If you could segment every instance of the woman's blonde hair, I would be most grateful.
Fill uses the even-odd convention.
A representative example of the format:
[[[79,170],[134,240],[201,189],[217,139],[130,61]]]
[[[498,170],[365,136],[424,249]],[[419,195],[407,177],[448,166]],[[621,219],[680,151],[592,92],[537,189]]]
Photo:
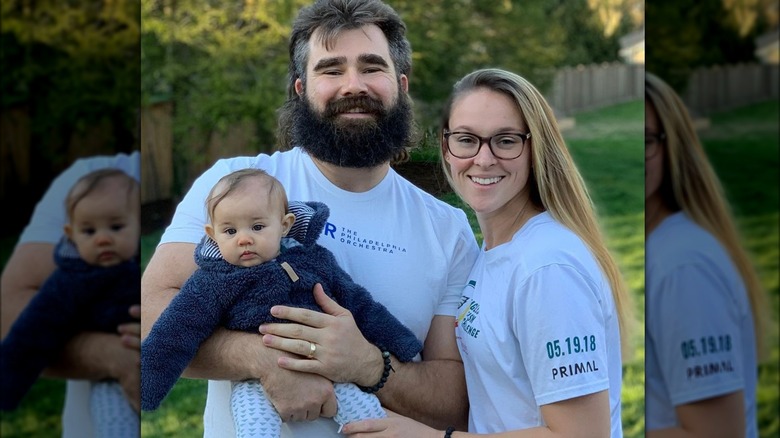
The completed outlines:
[[[530,148],[532,173],[529,178],[530,200],[536,207],[548,211],[552,217],[579,236],[586,244],[595,257],[610,284],[618,316],[624,357],[628,357],[628,344],[633,312],[633,306],[621,272],[605,244],[592,201],[587,191],[586,186],[569,153],[559,129],[552,110],[540,92],[531,84],[519,75],[501,69],[483,69],[470,73],[455,84],[451,97],[444,110],[441,127],[440,154],[444,156],[447,147],[443,134],[449,127],[449,120],[453,105],[462,96],[477,89],[487,89],[507,96],[518,106],[532,136]],[[442,167],[451,186],[457,191],[449,167],[442,157]]]
[[[685,104],[673,89],[660,78],[650,73],[645,74],[645,98],[654,108],[660,123],[660,130],[665,133],[665,143],[664,173],[661,189],[663,200],[669,208],[675,211],[681,210],[696,223],[712,234],[725,248],[742,277],[752,309],[757,351],[759,360],[766,358],[765,328],[769,318],[767,312],[767,299],[759,277],[749,256],[745,250],[722,186],[703,149]]]

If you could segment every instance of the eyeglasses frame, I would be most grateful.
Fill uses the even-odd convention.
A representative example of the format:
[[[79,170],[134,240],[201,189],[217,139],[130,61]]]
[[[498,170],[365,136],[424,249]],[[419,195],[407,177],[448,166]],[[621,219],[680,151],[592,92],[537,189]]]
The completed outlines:
[[[656,142],[660,143],[664,143],[667,139],[667,135],[663,132],[658,132],[660,133],[646,134],[645,137],[649,137],[653,138]],[[655,153],[649,156],[645,155],[645,160],[655,157],[660,149],[658,149]]]
[[[496,159],[507,160],[513,160],[519,158],[525,150],[525,144],[531,137],[531,133],[513,132],[503,132],[495,134],[489,137],[482,137],[470,132],[464,131],[454,131],[444,130],[443,133],[444,142],[450,154],[459,159],[468,159],[476,157],[479,153],[483,144],[487,144],[491,153]],[[518,135],[521,139],[521,149],[519,154],[512,158],[506,158],[497,156],[492,148],[491,142],[493,138],[502,135]],[[457,156],[450,148],[448,138],[455,134],[466,134],[475,137],[479,140],[479,144],[474,155],[466,157]]]

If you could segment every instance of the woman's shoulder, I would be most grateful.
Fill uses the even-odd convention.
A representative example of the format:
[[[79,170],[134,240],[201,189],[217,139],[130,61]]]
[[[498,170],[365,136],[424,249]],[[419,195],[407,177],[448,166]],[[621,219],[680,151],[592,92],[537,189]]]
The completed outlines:
[[[524,272],[528,276],[545,272],[545,268],[554,267],[562,267],[568,270],[573,270],[584,276],[593,277],[601,276],[597,261],[583,240],[573,231],[556,220],[547,212],[543,212],[531,219],[513,238],[510,246],[503,252],[516,261],[516,270]]]

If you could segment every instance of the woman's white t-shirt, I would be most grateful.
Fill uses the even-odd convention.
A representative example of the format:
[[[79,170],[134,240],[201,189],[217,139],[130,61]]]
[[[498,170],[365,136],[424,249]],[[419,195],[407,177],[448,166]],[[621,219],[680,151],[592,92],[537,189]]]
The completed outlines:
[[[620,398],[622,371],[618,320],[609,284],[592,254],[578,236],[544,212],[533,217],[516,233],[511,241],[486,251],[482,250],[464,288],[457,320],[456,336],[464,363],[470,403],[469,432],[490,433],[544,426],[540,406],[605,390],[609,390],[612,438],[622,437]]]

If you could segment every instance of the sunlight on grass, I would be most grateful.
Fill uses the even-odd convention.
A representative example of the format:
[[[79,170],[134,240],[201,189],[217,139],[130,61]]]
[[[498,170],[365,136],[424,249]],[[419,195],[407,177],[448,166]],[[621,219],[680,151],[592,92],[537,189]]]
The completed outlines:
[[[2,421],[0,425],[0,435],[4,438],[26,438],[30,437],[55,438],[61,436],[61,414],[64,402],[65,382],[60,380],[39,379],[25,396],[17,409],[9,412],[2,412]]]
[[[202,418],[207,392],[207,382],[203,380],[182,379],[178,380],[159,408],[155,411],[142,413],[142,423],[141,430],[143,438],[158,438],[178,436],[183,437],[203,436],[203,422]]]

